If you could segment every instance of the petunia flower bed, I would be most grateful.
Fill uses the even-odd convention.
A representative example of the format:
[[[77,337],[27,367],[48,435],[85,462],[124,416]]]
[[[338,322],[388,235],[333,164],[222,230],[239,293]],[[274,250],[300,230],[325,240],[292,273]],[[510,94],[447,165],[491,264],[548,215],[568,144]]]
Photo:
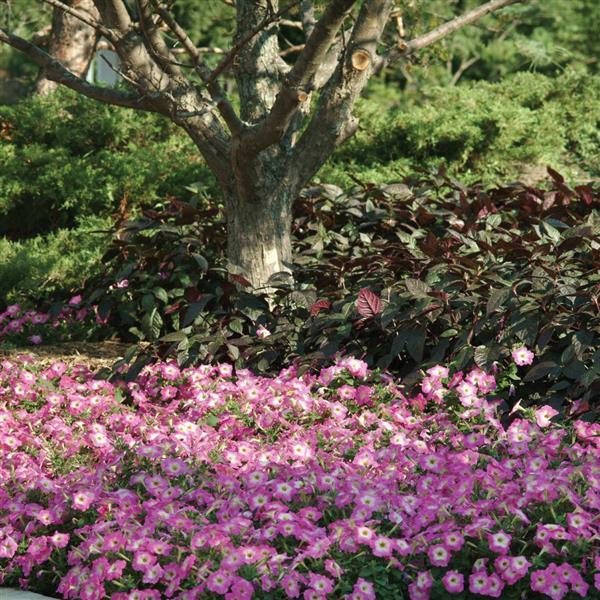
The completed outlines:
[[[417,396],[406,398],[398,383],[386,375],[368,371],[359,359],[343,359],[316,374],[299,375],[292,367],[273,378],[259,377],[226,364],[181,370],[173,363],[148,366],[133,383],[118,385],[96,379],[83,367],[68,370],[61,362],[41,371],[27,358],[0,364],[0,582],[68,598],[172,598],[285,598],[418,599],[437,598],[592,598],[600,595],[600,426],[580,421],[558,423],[551,407],[516,411],[506,430],[499,419],[495,377],[480,370],[451,374],[442,365],[429,370]]]
[[[5,343],[21,345],[37,345],[51,341],[61,341],[73,339],[79,337],[89,337],[89,333],[94,330],[95,326],[104,324],[97,313],[97,307],[92,307],[96,314],[95,319],[92,319],[92,311],[82,304],[82,298],[79,294],[71,298],[67,303],[57,303],[48,311],[29,309],[19,304],[8,305],[5,310],[0,312],[0,343]]]

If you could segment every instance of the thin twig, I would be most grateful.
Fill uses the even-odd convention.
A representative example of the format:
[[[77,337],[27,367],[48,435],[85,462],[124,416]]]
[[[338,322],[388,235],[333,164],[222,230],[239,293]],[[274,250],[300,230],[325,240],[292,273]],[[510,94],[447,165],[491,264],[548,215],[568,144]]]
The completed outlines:
[[[212,80],[210,70],[203,61],[201,54],[185,30],[179,24],[168,11],[161,7],[158,0],[151,0],[152,3],[157,13],[162,19],[166,25],[177,38],[184,48],[194,63],[196,71],[205,84],[212,99],[216,104],[221,115],[232,133],[236,134],[240,132],[242,128],[242,123],[227,98],[225,93],[217,81]]]

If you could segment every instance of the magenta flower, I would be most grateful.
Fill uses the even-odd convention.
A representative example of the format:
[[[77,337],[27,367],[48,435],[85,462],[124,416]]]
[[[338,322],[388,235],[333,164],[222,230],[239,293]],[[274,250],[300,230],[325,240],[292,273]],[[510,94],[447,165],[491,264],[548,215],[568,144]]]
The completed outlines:
[[[224,595],[229,589],[230,585],[232,581],[232,576],[224,571],[220,570],[211,574],[207,581],[207,588],[211,591],[218,594]]]
[[[459,550],[463,547],[464,543],[464,537],[458,532],[453,531],[444,535],[444,545],[448,548],[455,551]]]
[[[522,366],[531,365],[533,361],[534,357],[534,353],[524,346],[516,348],[512,351],[512,356],[513,360],[517,366]]]
[[[454,570],[451,570],[446,573],[442,579],[442,582],[446,590],[450,593],[459,593],[463,592],[464,588],[464,576],[460,573]]]
[[[74,494],[72,502],[74,507],[79,510],[84,511],[88,509],[96,498],[95,494],[89,491],[80,491]]]
[[[338,390],[338,395],[341,400],[350,400],[355,398],[357,391],[353,386],[347,385],[342,385]]]
[[[539,427],[548,427],[551,423],[551,419],[555,416],[559,414],[558,411],[547,405],[545,405],[535,411],[535,420]]]
[[[369,543],[373,540],[375,535],[374,530],[366,526],[361,526],[356,528],[355,534],[356,536],[356,540],[360,543]]]
[[[251,600],[254,596],[254,588],[251,583],[247,580],[241,577],[237,577],[231,587],[231,590],[224,596],[228,600]]]
[[[308,583],[310,587],[320,594],[324,595],[328,594],[332,592],[334,587],[334,582],[330,578],[320,575],[314,573],[310,573]]]
[[[392,540],[386,537],[380,536],[371,542],[370,546],[374,555],[380,557],[388,557],[392,556],[393,549],[393,545]]]
[[[432,367],[427,370],[427,374],[431,377],[437,380],[444,379],[449,376],[449,369],[441,365],[437,365]]]
[[[448,565],[451,557],[450,553],[444,545],[438,544],[429,548],[427,552],[429,559],[432,565],[438,567],[444,567]]]
[[[126,566],[126,562],[123,560],[117,560],[108,566],[105,573],[105,578],[110,581],[111,580],[115,580],[120,578]]]
[[[57,548],[64,548],[69,544],[70,534],[57,532],[52,535],[50,539],[52,544]]]
[[[135,553],[132,563],[132,568],[138,571],[146,572],[155,564],[157,560],[155,556],[149,552],[143,551],[139,551]]]
[[[375,589],[373,584],[367,580],[363,578],[358,578],[353,588],[355,593],[360,595],[361,600],[375,600],[376,596],[375,593]]]
[[[581,512],[574,512],[572,513],[568,513],[566,516],[567,523],[570,529],[577,530],[583,529],[589,525],[590,520],[589,516]]]
[[[18,546],[14,539],[10,536],[6,536],[4,539],[0,540],[0,558],[12,558],[14,555]]]
[[[261,325],[257,328],[256,333],[257,337],[262,338],[270,337],[271,333],[268,329]]]
[[[340,366],[345,367],[352,376],[360,379],[364,379],[367,373],[368,367],[367,363],[361,360],[353,358],[348,359],[340,361]]]
[[[469,591],[475,594],[486,595],[489,589],[488,576],[484,571],[480,571],[471,574],[469,578]]]
[[[340,565],[335,561],[331,559],[327,559],[325,562],[325,570],[332,576],[337,579],[341,578],[344,573],[344,571]]]
[[[447,378],[429,374],[428,391],[412,396],[390,377],[382,378],[345,358],[315,375],[285,368],[278,377],[265,377],[228,365],[181,368],[172,362],[146,366],[135,380],[121,386],[134,405],[122,401],[124,393],[110,382],[95,379],[88,370],[59,363],[47,366],[21,359],[0,359],[0,556],[3,572],[19,573],[23,587],[36,585],[42,571],[53,570],[59,578],[57,593],[66,598],[159,598],[181,596],[182,600],[198,600],[209,593],[237,600],[259,595],[318,598],[334,595],[336,582],[374,559],[403,571],[402,593],[414,600],[462,593],[499,598],[513,596],[526,583],[552,599],[565,593],[584,598],[594,594],[592,584],[600,562],[584,551],[600,533],[597,463],[598,424],[561,421],[549,428],[528,410],[504,430],[495,398],[489,394],[494,382],[479,368],[452,378],[452,389],[460,388],[461,400],[436,410],[433,405],[450,393]],[[373,583],[360,578],[346,598],[359,600],[376,597]],[[529,569],[543,547],[545,560],[558,561],[529,577]],[[534,519],[539,523],[532,544],[521,546],[520,534]],[[495,556],[485,559],[465,538],[487,541]],[[474,564],[470,578],[447,568],[456,564]],[[356,402],[341,402],[337,393],[343,383]],[[510,556],[512,546],[523,549],[521,556]]]
[[[491,551],[496,552],[500,554],[505,554],[509,552],[511,540],[511,536],[502,531],[496,533],[487,535],[488,543]]]
[[[286,594],[290,598],[299,598],[300,594],[299,576],[290,574],[285,576],[282,580],[282,586]]]

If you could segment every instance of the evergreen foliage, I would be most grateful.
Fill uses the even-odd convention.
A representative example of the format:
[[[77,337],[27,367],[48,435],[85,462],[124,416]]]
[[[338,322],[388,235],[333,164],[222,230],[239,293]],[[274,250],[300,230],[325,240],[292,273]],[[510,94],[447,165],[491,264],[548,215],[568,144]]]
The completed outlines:
[[[201,179],[210,187],[213,178],[199,158],[188,138],[177,133],[176,128],[166,120],[154,115],[116,109],[63,90],[48,97],[34,97],[13,106],[0,106],[0,235],[19,238],[75,226],[88,216],[106,217],[118,210],[131,210],[142,204],[152,206],[168,195],[183,195],[188,186]]]
[[[320,174],[323,181],[345,186],[357,179],[367,182],[387,183],[422,169],[433,170],[445,165],[450,173],[465,182],[481,181],[497,182],[515,179],[537,167],[551,166],[576,182],[600,176],[600,78],[569,71],[559,78],[532,73],[518,73],[499,83],[479,82],[455,87],[440,87],[433,90],[427,102],[405,107],[390,106],[389,97],[380,102],[373,96],[362,101],[360,108],[363,125],[354,139],[342,147]]]
[[[23,241],[13,241],[0,237],[0,305],[18,302],[26,298],[30,300],[39,300],[68,292],[68,290],[81,288],[87,277],[96,272],[100,266],[100,259],[110,236],[105,232],[109,223],[106,219],[88,218],[80,227],[72,230],[62,229],[44,236],[37,236]]]

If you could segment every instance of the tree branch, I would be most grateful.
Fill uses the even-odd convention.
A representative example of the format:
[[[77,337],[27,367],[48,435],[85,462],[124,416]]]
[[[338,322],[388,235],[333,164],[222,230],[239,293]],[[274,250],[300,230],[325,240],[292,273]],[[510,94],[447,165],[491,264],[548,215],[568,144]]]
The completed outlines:
[[[313,0],[302,0],[301,7],[302,18],[302,22],[305,34],[307,38],[311,35],[316,23]]]
[[[44,69],[47,77],[52,80],[88,97],[108,104],[163,114],[168,114],[156,101],[159,97],[153,98],[149,95],[143,96],[93,85],[69,72],[63,65],[41,49],[24,39],[0,29],[0,41],[9,45],[26,55],[40,67]]]
[[[94,0],[103,21],[109,27],[114,29],[120,33],[118,41],[113,45],[126,69],[126,74],[132,78],[145,95],[149,92],[158,99],[165,114],[174,122],[183,128],[194,141],[211,169],[223,185],[230,184],[231,174],[229,167],[229,139],[219,120],[214,115],[209,102],[191,83],[182,76],[171,76],[152,56],[146,41],[139,33],[128,12],[123,0]]]
[[[291,162],[294,166],[295,187],[298,191],[320,168],[338,145],[353,135],[358,126],[358,120],[353,117],[352,111],[356,101],[378,64],[377,46],[382,36],[394,4],[393,0],[370,0],[363,2],[347,46],[333,73],[320,94],[316,109],[308,126],[293,151]]]
[[[155,60],[152,53],[152,48],[148,46],[146,41],[136,25],[131,18],[123,0],[93,0],[104,24],[117,33],[117,38],[113,43],[114,49],[120,57],[124,72],[135,82],[134,84],[143,94],[156,92],[163,93],[173,89],[173,82],[171,76],[159,61]],[[169,99],[164,95],[165,100]]]
[[[177,22],[170,13],[161,7],[157,0],[151,0],[152,3],[157,13],[172,32],[177,38],[193,62],[195,70],[206,85],[210,95],[220,113],[232,134],[236,134],[240,132],[242,128],[242,124],[234,109],[228,100],[224,91],[219,84],[211,79],[211,72],[204,62],[200,51],[195,45],[187,33]]]
[[[126,6],[122,0],[93,0],[99,12],[109,27],[118,30],[120,33],[125,34],[130,30],[132,23],[129,13]]]
[[[474,23],[483,17],[502,8],[525,0],[491,0],[445,23],[433,30],[408,42],[402,42],[395,48],[390,53],[381,66],[388,64],[400,58],[408,56],[413,53],[437,42],[464,27]]]
[[[45,3],[73,16],[92,28],[96,30],[109,40],[114,41],[116,37],[112,31],[101,23],[93,19],[86,14],[79,11],[58,0],[41,0]]]
[[[182,75],[177,62],[172,55],[160,32],[153,21],[150,7],[149,0],[136,0],[136,5],[138,9],[139,20],[142,32],[146,41],[146,45],[155,59],[168,74],[176,76]]]
[[[286,14],[303,0],[293,0],[292,2],[278,11],[266,15],[257,26],[250,31],[235,43],[229,51],[212,72],[210,76],[210,80],[215,80],[222,72],[228,68],[242,48],[257,35],[271,24],[279,20],[282,16]]]
[[[345,19],[357,0],[332,0],[315,26],[303,49],[295,63],[278,95],[272,108],[266,119],[251,129],[244,137],[243,143],[247,151],[258,152],[278,141],[283,137],[298,107],[308,99],[308,95],[312,91],[314,80]]]

